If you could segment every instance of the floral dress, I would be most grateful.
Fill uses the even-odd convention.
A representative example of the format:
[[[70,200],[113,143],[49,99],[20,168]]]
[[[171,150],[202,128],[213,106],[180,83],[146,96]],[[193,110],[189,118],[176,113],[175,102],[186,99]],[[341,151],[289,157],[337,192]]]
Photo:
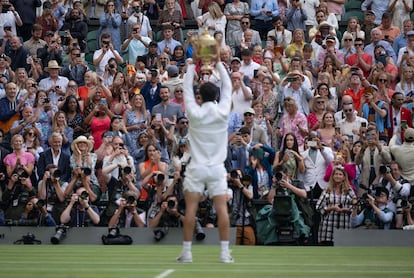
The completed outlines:
[[[39,113],[38,122],[41,126],[41,132],[42,134],[39,140],[43,148],[46,149],[48,148],[48,136],[51,132],[52,124],[52,119],[53,115],[52,111],[45,112],[42,108],[42,111]]]
[[[142,114],[139,118],[135,112],[128,109],[127,111],[126,109],[126,115],[127,119],[126,126],[127,127],[141,124],[143,120],[144,121],[146,120]],[[144,130],[136,129],[135,129],[133,130],[128,131],[133,146],[136,146],[139,134]]]

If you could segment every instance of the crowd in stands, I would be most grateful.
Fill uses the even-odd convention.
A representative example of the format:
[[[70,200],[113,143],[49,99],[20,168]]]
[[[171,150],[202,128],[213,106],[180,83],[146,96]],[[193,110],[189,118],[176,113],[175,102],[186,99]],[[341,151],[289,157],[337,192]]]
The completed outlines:
[[[266,204],[257,214],[269,213],[277,219],[286,196],[295,232],[302,243],[333,244],[335,229],[367,228],[376,229],[399,229],[414,224],[411,205],[414,199],[414,131],[413,127],[414,63],[414,26],[410,16],[414,2],[406,0],[365,0],[360,6],[365,18],[349,17],[344,33],[337,29],[344,15],[344,5],[341,1],[303,0],[253,0],[249,1],[195,0],[190,7],[182,1],[129,0],[88,1],[87,12],[82,1],[0,0],[0,225],[43,225],[143,227],[180,226],[184,211],[182,185],[186,167],[190,162],[188,132],[190,125],[183,99],[183,79],[188,64],[197,64],[193,88],[196,100],[201,100],[197,88],[208,82],[217,87],[217,99],[219,103],[222,78],[214,65],[203,64],[193,55],[196,46],[191,42],[206,30],[218,41],[220,61],[228,72],[232,85],[232,109],[228,122],[228,152],[225,164],[228,171],[230,217],[237,230],[237,244],[253,244],[270,242],[255,217],[254,203]],[[215,228],[217,221],[207,193],[200,198],[199,225]],[[88,37],[91,18],[99,18],[99,29],[91,45]],[[194,18],[199,30],[186,30],[184,19]]]

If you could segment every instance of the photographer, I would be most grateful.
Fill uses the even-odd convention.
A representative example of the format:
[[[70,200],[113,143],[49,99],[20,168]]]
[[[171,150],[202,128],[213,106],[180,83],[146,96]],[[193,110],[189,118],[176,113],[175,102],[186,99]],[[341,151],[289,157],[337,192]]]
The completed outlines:
[[[310,232],[310,227],[306,225],[299,209],[294,199],[295,198],[307,199],[307,193],[303,184],[303,182],[290,180],[287,174],[286,168],[282,166],[276,166],[273,171],[275,173],[272,180],[272,186],[267,197],[268,202],[273,205],[274,211],[281,211],[282,207],[277,208],[279,205],[278,201],[279,197],[290,197],[290,223],[293,225],[295,233],[303,240],[309,238]],[[278,224],[278,220],[276,217],[276,224]]]
[[[54,219],[48,212],[46,208],[46,204],[43,200],[39,200],[39,199],[35,197],[31,197],[26,204],[24,210],[18,223],[19,226],[56,226],[56,223]]]
[[[375,191],[375,197],[369,194],[364,194],[362,198],[359,202],[361,205],[361,210],[358,215],[357,204],[358,204],[356,200],[353,201],[353,206],[351,218],[351,227],[355,228],[358,227],[363,226],[370,229],[390,229],[393,220],[394,214],[392,209],[389,204],[388,197],[389,199],[389,191],[384,187],[377,187]]]
[[[3,199],[5,203],[5,219],[11,219],[16,220],[20,219],[21,214],[24,210],[24,206],[30,197],[36,196],[36,192],[30,182],[29,175],[24,169],[18,167],[13,170],[6,189],[3,195]]]
[[[134,174],[131,167],[126,164],[117,164],[119,174],[116,179],[114,175],[111,176],[107,185],[109,200],[109,204],[106,210],[105,215],[109,219],[116,213],[116,209],[121,207],[122,199],[126,200],[125,196],[123,199],[122,196],[127,192],[133,192],[138,200],[141,194],[141,193],[138,189],[135,183],[135,179]],[[108,220],[105,220],[104,223]]]
[[[47,166],[42,179],[39,183],[39,193],[38,195],[41,200],[46,200],[44,206],[47,210],[52,212],[53,218],[58,220],[61,214],[66,206],[66,200],[64,190],[69,184],[61,179],[61,172],[54,163]]]
[[[89,203],[89,196],[88,191],[83,187],[81,187],[76,190],[76,193],[72,194],[71,199],[68,205],[62,213],[60,217],[60,222],[71,227],[83,227],[88,226],[89,222],[91,222],[96,225],[99,223],[100,219],[97,208],[93,206],[91,207]]]
[[[67,18],[64,23],[60,30],[66,32],[66,36],[70,38],[69,42],[74,40],[72,39],[77,39],[79,45],[82,52],[83,53],[85,53],[86,47],[86,42],[85,40],[87,36],[88,32],[88,24],[81,20],[80,10],[76,9],[72,9],[70,12],[70,16],[68,20]]]
[[[85,85],[84,80],[84,76],[86,72],[90,70],[88,66],[85,62],[81,56],[81,50],[78,46],[78,42],[73,42],[73,47],[70,51],[70,61],[64,65],[61,71],[61,76],[65,77],[72,81],[73,79],[79,86],[83,86]]]
[[[126,147],[122,138],[118,136],[116,136],[112,139],[113,153],[104,157],[102,171],[106,181],[109,182],[111,177],[119,177],[120,175],[119,169],[127,166],[131,167],[132,173],[135,173],[134,162],[133,158],[129,154],[128,150]]]
[[[382,176],[381,184],[389,190],[390,194],[389,198],[393,203],[396,207],[396,228],[402,228],[403,224],[403,211],[409,204],[407,201],[410,194],[411,185],[405,178],[401,176],[401,167],[397,162],[393,161],[387,166],[383,165],[379,167],[379,172]]]
[[[181,212],[178,207],[178,198],[174,195],[169,195],[165,200],[157,204],[157,206],[153,206],[151,210],[148,212],[149,216],[148,221],[148,227],[153,228],[163,228],[161,229],[155,229],[154,234],[157,241],[161,239],[167,234],[169,227],[182,227],[182,222],[185,216]]]
[[[144,227],[145,224],[138,214],[137,205],[137,201],[139,196],[134,190],[129,190],[124,192],[119,200],[119,206],[110,220],[108,224],[109,228],[117,226],[118,227],[128,228],[131,227]]]
[[[230,172],[229,186],[233,189],[232,208],[232,212],[231,217],[232,223],[236,228],[236,244],[241,245],[255,245],[256,243],[255,233],[254,229],[255,221],[252,214],[248,210],[253,206],[250,202],[253,198],[253,187],[251,183],[251,177],[247,175],[243,175],[242,171],[239,169]]]

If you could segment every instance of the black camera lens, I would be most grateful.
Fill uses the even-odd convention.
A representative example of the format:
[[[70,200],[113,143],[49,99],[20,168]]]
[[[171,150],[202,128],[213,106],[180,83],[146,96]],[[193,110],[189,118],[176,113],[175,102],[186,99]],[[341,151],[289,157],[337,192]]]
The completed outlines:
[[[137,200],[132,196],[128,196],[126,200],[127,204],[132,204]]]
[[[92,171],[91,168],[90,168],[84,167],[86,168],[82,168],[82,172],[83,172],[85,176],[87,176],[91,175]]]
[[[128,175],[129,174],[132,172],[132,168],[128,166],[124,167],[123,170],[124,174]]]
[[[276,172],[278,173],[274,173],[276,174],[274,175],[277,181],[281,181],[283,178],[283,174],[280,172]]]
[[[230,176],[232,179],[236,179],[239,178],[239,174],[238,174],[237,170],[233,170],[230,172]]]
[[[87,191],[83,191],[80,196],[81,199],[85,199],[89,197],[89,193]]]
[[[45,201],[40,199],[39,199],[37,203],[36,204],[37,207],[41,208],[45,205]]]
[[[43,102],[44,100],[44,103],[49,103],[50,101],[50,99],[48,98],[44,98]]]
[[[390,168],[384,165],[381,165],[379,168],[380,175],[381,174],[385,174],[390,172]]]
[[[52,176],[57,179],[61,177],[61,171],[58,169],[57,169],[54,171]]]
[[[109,68],[114,69],[116,66],[113,64],[109,64]]]
[[[162,183],[164,181],[165,177],[165,175],[161,173],[160,172],[157,176],[157,181],[158,183]]]
[[[169,209],[173,209],[175,206],[176,202],[173,200],[169,200],[167,203],[167,205]]]

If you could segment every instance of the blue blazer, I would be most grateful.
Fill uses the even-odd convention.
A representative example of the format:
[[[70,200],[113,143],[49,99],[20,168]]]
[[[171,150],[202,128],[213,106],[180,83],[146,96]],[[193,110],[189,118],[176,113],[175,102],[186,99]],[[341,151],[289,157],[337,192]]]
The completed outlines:
[[[61,179],[62,180],[66,182],[69,182],[71,178],[71,173],[72,171],[70,167],[70,156],[61,151],[61,153],[58,162],[58,169],[62,172]],[[46,166],[50,164],[53,164],[53,160],[52,151],[49,147],[49,149],[45,151],[40,154],[39,159],[37,163],[37,173],[40,181],[42,179],[45,171]]]

